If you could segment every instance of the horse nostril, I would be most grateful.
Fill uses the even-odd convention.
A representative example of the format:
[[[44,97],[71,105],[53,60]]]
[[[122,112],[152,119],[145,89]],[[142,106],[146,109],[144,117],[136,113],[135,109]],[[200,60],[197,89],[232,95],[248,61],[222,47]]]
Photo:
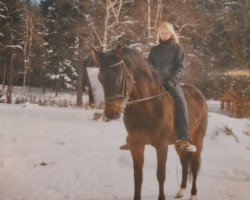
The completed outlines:
[[[116,114],[114,113],[110,113],[107,117],[110,119],[114,119]]]

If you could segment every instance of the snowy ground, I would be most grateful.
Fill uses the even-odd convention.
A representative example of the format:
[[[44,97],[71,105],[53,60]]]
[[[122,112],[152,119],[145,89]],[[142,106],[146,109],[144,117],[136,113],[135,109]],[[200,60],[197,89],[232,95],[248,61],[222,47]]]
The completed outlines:
[[[44,107],[30,104],[22,105],[12,105],[0,104],[0,200],[130,200],[133,196],[133,177],[132,162],[129,151],[120,151],[119,146],[125,142],[126,134],[122,120],[108,123],[92,120],[93,114],[97,110],[71,109]],[[209,112],[209,126],[206,135],[200,175],[198,179],[198,199],[203,200],[249,200],[250,176],[250,138],[249,134],[250,130],[249,119],[234,119],[218,114]],[[144,179],[142,193],[142,200],[156,200],[158,193],[158,186],[156,176],[156,158],[154,149],[148,146],[145,153]],[[167,200],[173,199],[179,187],[181,173],[180,165],[174,149],[170,146],[167,167],[167,177],[165,187],[165,192]],[[226,126],[232,130],[235,136],[225,134],[221,129]],[[183,199],[187,199],[190,195],[188,190]],[[237,144],[235,137],[240,141]]]

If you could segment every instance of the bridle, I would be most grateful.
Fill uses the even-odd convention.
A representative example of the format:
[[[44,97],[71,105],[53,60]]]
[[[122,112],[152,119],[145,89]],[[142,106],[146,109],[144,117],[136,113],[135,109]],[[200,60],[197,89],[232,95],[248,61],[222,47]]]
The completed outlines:
[[[112,100],[120,99],[124,100],[122,101],[124,102],[121,110],[124,110],[128,102],[129,96],[127,88],[127,69],[125,64],[123,60],[119,61],[119,62],[109,66],[109,68],[120,67],[122,67],[123,71],[122,72],[122,89],[120,94],[112,95],[114,96],[105,97],[105,104],[110,104],[116,107],[117,107],[116,105],[112,103]],[[118,108],[120,109],[119,106]]]
[[[116,99],[121,99],[123,100],[128,99],[127,82],[127,69],[125,64],[123,60],[122,60],[117,63],[109,66],[111,68],[118,67],[122,67],[123,71],[122,72],[122,89],[120,94],[112,95],[114,96],[105,97],[105,103],[109,102],[110,101]]]
[[[123,105],[121,110],[123,111],[125,109],[126,105],[136,104],[137,103],[147,101],[164,95],[171,92],[171,89],[170,91],[166,91],[157,95],[152,96],[140,99],[129,101],[129,97],[127,85],[127,75],[128,77],[127,67],[123,60],[120,61],[114,64],[109,66],[109,68],[120,67],[122,67],[123,71],[122,78],[122,89],[120,94],[112,95],[114,96],[105,97],[105,104],[110,104],[116,107],[119,107],[112,103],[112,100],[121,99],[123,100]]]

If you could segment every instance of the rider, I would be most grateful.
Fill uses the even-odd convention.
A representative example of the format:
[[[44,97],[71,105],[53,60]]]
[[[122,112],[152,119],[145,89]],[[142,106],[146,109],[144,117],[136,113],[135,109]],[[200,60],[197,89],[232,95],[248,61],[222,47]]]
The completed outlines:
[[[182,150],[194,152],[196,150],[195,146],[190,144],[189,130],[188,123],[188,115],[187,106],[183,91],[179,85],[179,83],[183,75],[185,66],[184,59],[184,53],[183,49],[179,44],[179,40],[175,31],[172,24],[165,22],[160,25],[158,30],[157,39],[159,44],[151,49],[148,59],[150,63],[153,67],[157,69],[162,78],[164,86],[166,90],[170,91],[175,103],[175,124],[177,135],[176,146],[181,148]]]
[[[157,39],[158,45],[152,48],[149,54],[148,60],[151,65],[158,70],[161,77],[163,81],[163,84],[166,90],[170,91],[175,103],[175,125],[177,133],[176,146],[184,151],[191,152],[197,151],[195,145],[191,145],[189,134],[187,106],[183,91],[179,85],[179,83],[183,75],[185,66],[184,59],[184,53],[183,49],[179,44],[179,40],[175,31],[172,24],[165,22],[160,25],[158,30]],[[126,149],[128,148],[127,144],[120,146],[120,149]]]

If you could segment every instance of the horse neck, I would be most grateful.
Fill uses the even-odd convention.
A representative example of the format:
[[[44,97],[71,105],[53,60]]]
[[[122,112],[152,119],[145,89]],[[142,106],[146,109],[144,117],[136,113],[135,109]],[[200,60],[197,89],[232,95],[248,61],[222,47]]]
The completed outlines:
[[[148,74],[143,72],[139,72],[135,73],[134,71],[134,79],[135,83],[131,94],[130,93],[130,98],[134,100],[139,99],[146,98],[152,96],[157,95],[164,92],[164,89],[160,81],[155,78],[155,80],[151,77],[149,76],[152,76]]]
[[[139,102],[126,107],[124,113],[125,125],[129,127],[130,126],[138,126],[134,124],[134,120],[136,120],[140,127],[140,124],[153,124],[152,126],[156,129],[155,125],[163,122],[168,130],[172,130],[173,122],[173,101],[169,92],[165,94],[157,97],[153,99],[149,99],[142,102]],[[133,76],[136,83],[133,88],[132,92],[130,93],[129,100],[132,101],[141,100],[145,98],[152,97],[165,93],[166,91],[163,86],[159,80],[152,80],[152,78],[143,75],[142,73],[137,76]],[[165,123],[168,122],[168,124]],[[147,126],[146,127],[147,130]]]

